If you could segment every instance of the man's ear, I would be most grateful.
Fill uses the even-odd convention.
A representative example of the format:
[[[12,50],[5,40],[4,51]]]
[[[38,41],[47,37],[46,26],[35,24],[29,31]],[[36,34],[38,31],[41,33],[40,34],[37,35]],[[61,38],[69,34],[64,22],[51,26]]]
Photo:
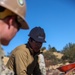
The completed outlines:
[[[9,27],[13,25],[14,25],[15,17],[12,16],[8,18],[8,24],[9,26],[7,27],[11,28]]]
[[[6,24],[7,22],[8,27],[9,29],[12,24],[13,26],[13,21],[12,17],[6,17],[4,20]]]
[[[9,25],[13,25],[14,21],[15,16],[14,18],[13,16],[9,18]]]

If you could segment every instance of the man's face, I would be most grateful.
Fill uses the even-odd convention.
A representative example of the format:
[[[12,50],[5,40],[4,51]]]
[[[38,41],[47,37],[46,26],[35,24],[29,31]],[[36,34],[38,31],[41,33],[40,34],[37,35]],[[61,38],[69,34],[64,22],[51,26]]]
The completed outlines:
[[[9,17],[4,20],[4,26],[3,35],[1,39],[1,43],[4,45],[8,45],[9,43],[13,38],[19,30],[20,28],[19,24],[16,20],[16,17],[14,16],[15,17],[11,16],[13,17]]]
[[[31,41],[31,46],[34,51],[35,52],[39,52],[40,48],[42,47],[42,43],[40,42],[38,42],[34,40]]]

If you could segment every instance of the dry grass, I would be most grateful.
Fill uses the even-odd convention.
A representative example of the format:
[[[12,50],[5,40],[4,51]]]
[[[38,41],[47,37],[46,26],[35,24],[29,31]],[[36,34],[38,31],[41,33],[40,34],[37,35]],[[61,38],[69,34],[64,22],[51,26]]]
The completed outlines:
[[[53,53],[58,59],[62,59],[60,58],[64,55],[62,54],[57,52],[53,52]]]

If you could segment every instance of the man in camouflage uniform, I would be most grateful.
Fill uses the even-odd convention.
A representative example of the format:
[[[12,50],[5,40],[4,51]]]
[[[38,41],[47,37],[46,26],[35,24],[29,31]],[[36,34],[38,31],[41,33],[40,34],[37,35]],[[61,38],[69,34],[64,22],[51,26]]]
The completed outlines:
[[[24,29],[28,29],[29,28],[25,20],[24,21],[24,17],[26,12],[26,7],[25,0],[0,0],[0,75],[6,75],[10,73],[11,74],[11,70],[10,72],[8,68],[5,67],[7,66],[4,66],[3,61],[4,53],[1,49],[1,45],[5,45],[5,46],[9,44],[10,40],[12,40],[12,39],[16,34],[19,30],[20,28]],[[9,73],[7,73],[8,71]]]
[[[42,75],[41,71],[39,67],[38,60],[38,56],[40,53],[40,48],[41,48],[43,43],[46,42],[45,39],[45,33],[43,28],[39,27],[35,27],[30,31],[29,36],[29,38],[27,43],[19,46],[13,50],[11,55],[8,61],[7,65],[9,69],[14,71],[15,75]]]

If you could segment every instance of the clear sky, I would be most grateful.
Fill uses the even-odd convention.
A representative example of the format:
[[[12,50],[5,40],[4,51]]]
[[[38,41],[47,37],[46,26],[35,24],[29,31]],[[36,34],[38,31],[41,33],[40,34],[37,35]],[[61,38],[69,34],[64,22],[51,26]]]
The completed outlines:
[[[40,27],[44,28],[46,35],[46,40],[47,42],[42,45],[47,48],[48,48],[49,45],[51,45],[51,47],[55,47],[57,50],[61,51],[66,44],[71,43],[75,43],[75,0],[26,0],[27,11],[26,12],[26,18],[25,18],[30,28],[29,30],[20,30],[18,33],[9,44],[8,46],[3,46],[3,48],[7,54],[8,53],[11,52],[14,48],[22,44],[23,44],[27,43],[29,36],[28,38],[28,34],[32,28],[36,26],[40,26]]]

